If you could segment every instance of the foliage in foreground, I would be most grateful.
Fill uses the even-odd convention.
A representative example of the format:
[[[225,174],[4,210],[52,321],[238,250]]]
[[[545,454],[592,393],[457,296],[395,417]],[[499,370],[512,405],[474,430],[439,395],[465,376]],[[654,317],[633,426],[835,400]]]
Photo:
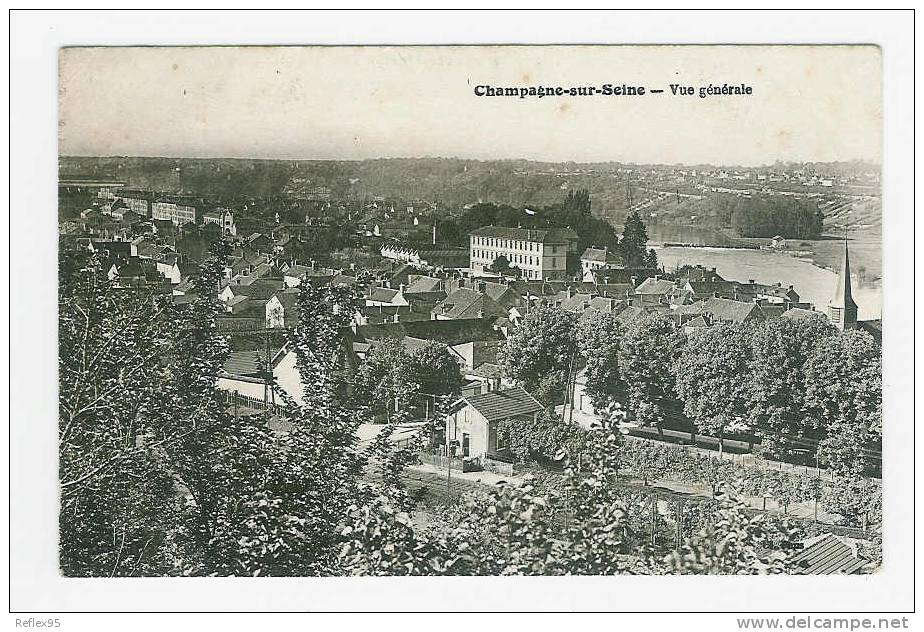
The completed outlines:
[[[768,545],[787,552],[791,533],[769,516],[754,524],[731,504],[715,515],[704,510],[696,520],[699,533],[678,550],[646,533],[645,525],[665,522],[656,502],[621,489],[616,478],[628,454],[615,418],[580,439],[577,462],[566,453],[551,455],[565,463],[564,476],[553,485],[528,480],[470,496],[421,528],[414,521],[414,503],[400,477],[413,452],[391,449],[388,425],[368,449],[358,445],[356,429],[363,417],[350,406],[341,346],[357,297],[349,289],[302,284],[299,296],[302,317],[289,339],[305,389],[303,402],[285,400],[280,415],[287,432],[271,431],[265,416],[234,417],[214,384],[229,347],[214,326],[220,307],[215,297],[224,253],[217,245],[196,284],[197,300],[180,310],[163,298],[115,288],[95,259],[66,260],[62,266],[60,390],[61,520],[61,570],[68,576],[429,574],[594,574],[676,572],[776,572],[785,569],[786,560],[767,560]]]

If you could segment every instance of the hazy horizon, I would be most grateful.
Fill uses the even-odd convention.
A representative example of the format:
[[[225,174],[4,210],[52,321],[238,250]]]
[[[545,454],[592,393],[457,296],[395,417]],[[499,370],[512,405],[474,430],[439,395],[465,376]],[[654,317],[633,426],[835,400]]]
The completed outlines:
[[[864,159],[820,160],[808,161],[780,159],[765,163],[757,164],[725,163],[667,163],[641,162],[625,160],[597,160],[593,161],[561,160],[542,160],[522,157],[500,158],[473,158],[461,156],[435,156],[427,155],[409,156],[374,156],[353,159],[337,158],[270,157],[217,155],[211,156],[189,156],[142,154],[112,154],[104,155],[82,154],[60,154],[59,159],[75,158],[82,159],[94,158],[99,159],[115,159],[120,158],[133,159],[190,160],[230,160],[253,161],[294,162],[357,162],[387,160],[453,160],[473,162],[524,162],[540,164],[551,164],[600,165],[615,164],[642,167],[648,166],[657,167],[705,167],[722,168],[737,167],[749,169],[769,168],[778,163],[787,164],[844,164],[857,163],[866,164],[876,168],[882,168],[880,163]]]
[[[63,48],[59,60],[59,148],[61,155],[228,159],[356,161],[389,157],[453,156],[463,160],[523,160],[549,162],[760,166],[777,162],[881,162],[881,58],[875,46],[497,46],[451,47],[158,47]],[[605,83],[648,87],[645,97],[614,96],[521,98],[475,96],[475,86],[599,86]],[[669,84],[699,86],[724,84],[753,86],[751,96],[672,96]]]

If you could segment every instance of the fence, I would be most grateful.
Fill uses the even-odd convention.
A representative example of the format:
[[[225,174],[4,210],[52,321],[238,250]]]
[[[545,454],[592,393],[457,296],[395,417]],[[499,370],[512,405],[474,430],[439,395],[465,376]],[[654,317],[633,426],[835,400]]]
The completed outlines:
[[[275,412],[278,410],[278,405],[274,402],[265,402],[264,399],[242,394],[236,391],[225,391],[225,401],[227,404],[241,406],[252,409],[264,411]]]
[[[764,470],[784,471],[805,476],[829,481],[833,481],[835,477],[833,470],[804,465],[798,465],[779,461],[764,459],[747,452],[739,453],[728,451],[721,452],[721,458],[739,465],[758,468]],[[685,444],[672,444],[681,446],[686,451],[710,458],[720,458],[720,454],[714,450],[684,443]],[[640,433],[634,430],[630,436],[634,440],[661,442],[655,437],[647,433]],[[879,481],[879,477],[868,476],[869,479]],[[696,437],[702,438],[706,435],[696,435]]]
[[[450,466],[454,470],[465,472],[479,471],[483,469],[482,460],[476,457],[452,458],[442,454],[437,454],[426,452],[421,452],[420,455],[422,462],[443,469],[448,469]]]

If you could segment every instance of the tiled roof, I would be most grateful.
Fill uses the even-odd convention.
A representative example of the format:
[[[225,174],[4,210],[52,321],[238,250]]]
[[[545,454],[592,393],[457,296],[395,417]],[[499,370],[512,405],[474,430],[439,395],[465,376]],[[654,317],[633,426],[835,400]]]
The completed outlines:
[[[853,548],[833,534],[825,534],[791,559],[798,567],[794,574],[812,575],[855,574],[869,562],[858,556]]]
[[[389,303],[393,301],[398,294],[398,290],[390,289],[391,288],[376,287],[367,298],[367,300],[379,302]]]
[[[503,283],[485,282],[484,287],[484,293],[493,300],[499,303],[506,301],[514,300],[516,292],[508,285]]]
[[[635,289],[636,294],[645,295],[664,295],[671,291],[674,287],[673,281],[653,278],[648,278]]]
[[[232,351],[223,365],[224,372],[231,375],[251,376],[256,375],[265,369],[266,363],[266,355],[265,351],[250,350],[246,351]]]
[[[693,281],[706,281],[712,279],[716,281],[724,281],[726,280],[713,269],[710,269],[700,265],[683,265],[674,272],[674,275],[677,279]]]
[[[591,271],[596,284],[631,284],[633,278],[635,278],[637,283],[658,275],[665,274],[656,268],[633,268],[611,267],[605,267]]]
[[[608,251],[606,249],[590,248],[591,247],[585,249],[580,258],[582,261],[605,262],[607,258]]]
[[[477,318],[479,312],[483,312],[483,316],[493,315],[498,316],[503,316],[507,313],[493,300],[477,291],[467,288],[458,288],[433,308],[432,313],[451,319]]]
[[[729,299],[714,297],[706,300],[703,306],[703,310],[711,315],[714,319],[729,322],[743,322],[751,318],[763,316],[760,306],[753,302],[749,302],[737,301]]]
[[[575,234],[568,229],[533,229],[500,227],[491,225],[476,229],[469,234],[476,236],[497,237],[495,238],[518,240],[551,244],[566,244],[569,238],[574,238]]]
[[[479,340],[499,340],[503,338],[502,334],[494,329],[486,321],[474,319],[456,320],[434,320],[426,320],[370,325],[361,325],[356,328],[356,339],[364,341],[374,340],[390,337],[402,338],[408,336],[421,339],[434,340],[454,345]]]
[[[561,307],[566,311],[575,312],[582,312],[585,308],[585,303],[589,306],[592,296],[591,294],[575,293],[569,297],[565,294],[559,296],[558,299],[562,301]]]
[[[527,415],[540,412],[544,409],[543,405],[526,392],[522,387],[518,386],[507,390],[497,391],[466,397],[462,400],[476,410],[489,421],[504,419],[519,415]]]
[[[287,316],[294,315],[295,308],[298,298],[299,291],[290,289],[274,293],[272,298],[276,298],[282,306],[286,315]]]
[[[405,294],[422,293],[437,292],[441,290],[442,280],[438,278],[423,276],[418,276],[412,280],[409,279],[410,283],[405,290]]]
[[[260,299],[267,300],[275,293],[284,288],[284,282],[280,279],[258,279],[246,285],[232,284],[228,286],[234,295],[244,295],[254,299]]]
[[[690,280],[688,284],[691,290],[696,294],[700,296],[711,295],[717,293],[728,294],[734,291],[734,284],[727,281],[694,281]]]

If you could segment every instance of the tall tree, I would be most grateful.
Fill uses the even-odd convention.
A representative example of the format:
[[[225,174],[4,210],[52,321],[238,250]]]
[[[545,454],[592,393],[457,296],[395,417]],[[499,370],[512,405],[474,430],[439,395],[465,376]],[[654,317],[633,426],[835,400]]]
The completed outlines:
[[[848,330],[830,338],[816,348],[805,364],[805,402],[808,413],[825,436],[819,445],[820,457],[838,474],[846,477],[859,475],[878,465],[879,444],[882,432],[882,405],[881,350],[869,334],[858,330]]]
[[[459,361],[451,355],[446,345],[435,341],[429,341],[420,348],[409,354],[405,360],[403,369],[411,383],[417,385],[417,389],[422,393],[436,395],[454,395],[459,394],[464,380],[462,375]]]
[[[399,410],[402,404],[406,405],[413,393],[418,390],[418,385],[413,382],[405,369],[408,362],[408,355],[399,338],[386,338],[375,343],[364,361],[353,376],[353,402],[361,410],[368,410],[374,417],[390,420],[393,413]]]
[[[761,439],[761,450],[774,457],[790,456],[795,450],[804,449],[808,444],[801,439],[818,436],[811,419],[805,416],[805,364],[819,345],[825,345],[835,331],[823,316],[806,320],[774,319],[761,323],[752,329],[750,343],[752,347],[750,393],[751,413],[756,433]]]
[[[506,348],[500,354],[506,375],[532,392],[544,403],[549,404],[560,399],[564,391],[569,373],[575,369],[576,349],[574,334],[576,315],[557,307],[540,306],[533,309],[525,316],[514,334],[508,339]]]
[[[646,227],[638,212],[634,212],[625,219],[623,234],[620,243],[620,251],[627,267],[641,267],[645,265],[648,260],[647,244],[648,238]]]
[[[675,366],[676,392],[684,402],[684,412],[696,425],[699,431],[719,437],[720,455],[724,447],[724,439],[727,431],[744,429],[749,418],[751,353],[748,326],[737,324],[719,324],[712,327],[697,330],[690,337]]]
[[[652,313],[636,320],[626,328],[619,353],[619,360],[629,396],[629,410],[634,413],[639,423],[643,425],[656,427],[663,438],[663,427],[666,416],[666,403],[676,398],[673,368],[684,346],[685,337],[666,316]]]
[[[166,316],[170,298],[140,290],[116,288],[107,277],[103,261],[97,255],[63,254],[60,266],[59,307],[59,478],[60,490],[59,539],[61,571],[68,576],[125,576],[169,573],[173,562],[165,553],[163,525],[172,523],[177,509],[172,477],[163,465],[164,453],[179,435],[168,402],[161,396],[169,378],[161,362],[170,328]]]
[[[627,395],[627,388],[621,368],[620,351],[624,334],[623,327],[614,312],[595,312],[591,317],[580,319],[576,333],[577,344],[584,362],[586,382],[585,390],[595,410],[604,410],[614,402],[625,403]]]

